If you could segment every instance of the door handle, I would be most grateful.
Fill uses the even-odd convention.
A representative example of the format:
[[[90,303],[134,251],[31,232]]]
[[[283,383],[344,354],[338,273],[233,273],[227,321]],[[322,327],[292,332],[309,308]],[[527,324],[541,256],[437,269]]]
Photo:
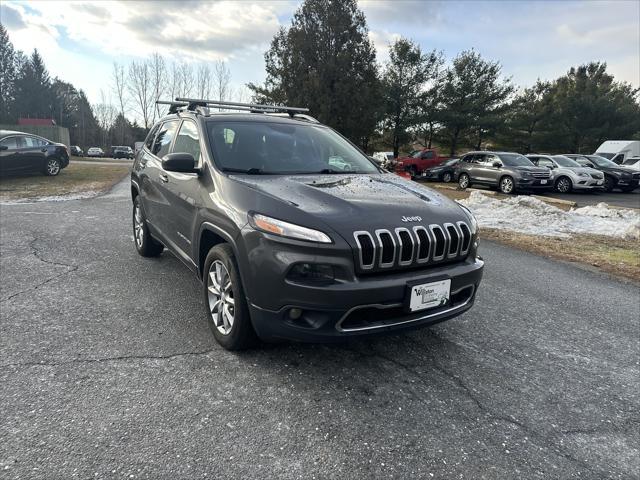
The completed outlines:
[[[165,174],[159,174],[160,179],[163,183],[167,183],[169,180],[168,176]]]

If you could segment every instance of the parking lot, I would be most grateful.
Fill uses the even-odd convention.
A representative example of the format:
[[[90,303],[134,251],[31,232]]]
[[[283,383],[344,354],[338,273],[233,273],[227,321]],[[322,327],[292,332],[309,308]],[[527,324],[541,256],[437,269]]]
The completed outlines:
[[[0,470],[5,478],[603,478],[637,478],[640,473],[640,430],[638,317],[640,313],[638,287],[601,274],[487,242],[480,244],[487,267],[475,308],[462,316],[429,329],[360,340],[337,346],[291,344],[271,345],[237,355],[223,350],[214,341],[205,321],[199,282],[168,252],[153,261],[137,256],[132,241],[127,181],[107,195],[85,200],[2,206],[0,218],[1,322]]]

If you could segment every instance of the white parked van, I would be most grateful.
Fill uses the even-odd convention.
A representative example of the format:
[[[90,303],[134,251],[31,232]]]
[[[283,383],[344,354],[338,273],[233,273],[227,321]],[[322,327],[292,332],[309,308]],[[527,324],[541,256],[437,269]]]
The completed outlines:
[[[612,140],[610,141],[606,141],[598,148],[594,154],[604,157],[618,164],[622,164],[627,158],[631,157],[640,156],[640,141],[636,140]]]

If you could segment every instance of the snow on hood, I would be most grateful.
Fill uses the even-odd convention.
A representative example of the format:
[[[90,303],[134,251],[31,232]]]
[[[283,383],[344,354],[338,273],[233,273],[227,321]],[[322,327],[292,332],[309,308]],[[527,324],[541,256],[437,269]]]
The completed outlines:
[[[593,234],[630,239],[640,239],[640,212],[632,210],[624,210],[611,208],[605,203],[564,211],[535,198],[527,196],[516,196],[501,200],[490,197],[474,190],[468,198],[459,202],[471,209],[481,227],[509,230],[522,233],[547,236],[568,237],[574,234]]]

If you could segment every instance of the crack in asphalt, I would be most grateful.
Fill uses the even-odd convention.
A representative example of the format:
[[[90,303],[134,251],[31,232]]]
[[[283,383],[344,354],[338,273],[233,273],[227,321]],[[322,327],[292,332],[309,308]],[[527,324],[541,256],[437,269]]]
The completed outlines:
[[[525,432],[529,437],[533,444],[541,448],[547,449],[553,452],[560,457],[579,465],[588,471],[594,473],[601,474],[602,472],[586,462],[559,448],[556,441],[551,441],[541,433],[512,417],[508,417],[501,415],[486,407],[478,398],[475,391],[470,387],[458,376],[450,372],[439,364],[436,359],[432,357],[432,365],[439,373],[453,381],[457,387],[463,391],[476,407],[488,419],[503,422],[511,425]],[[384,354],[377,350],[371,347],[371,354],[351,349],[348,350],[358,355],[368,358],[379,358],[395,365],[419,381],[423,385],[431,387],[422,377],[420,372],[416,371],[413,367],[394,358]],[[407,339],[412,343],[424,347],[421,343],[412,339]],[[579,430],[571,430],[567,433],[579,433]],[[613,465],[608,466],[613,470],[619,471]],[[420,398],[412,392],[412,397]],[[597,433],[595,428],[591,434]],[[562,430],[560,434],[566,434]]]
[[[45,259],[35,245],[38,240],[38,237],[34,237],[32,241],[29,242],[28,247],[31,250],[29,254],[33,256],[40,261],[47,264],[60,267],[66,267],[67,270],[47,279],[24,290],[12,294],[5,298],[0,300],[0,303],[5,303],[20,295],[37,290],[39,288],[61,277],[78,270],[80,266],[76,265],[63,263]]]
[[[82,364],[101,363],[136,360],[164,360],[178,358],[180,357],[205,355],[214,352],[217,348],[212,348],[206,350],[190,352],[181,352],[164,355],[126,355],[111,357],[89,358],[80,358],[71,360],[56,362],[24,362],[4,364],[0,365],[0,368],[5,369],[19,367],[28,367],[39,366],[52,367],[76,364]]]

